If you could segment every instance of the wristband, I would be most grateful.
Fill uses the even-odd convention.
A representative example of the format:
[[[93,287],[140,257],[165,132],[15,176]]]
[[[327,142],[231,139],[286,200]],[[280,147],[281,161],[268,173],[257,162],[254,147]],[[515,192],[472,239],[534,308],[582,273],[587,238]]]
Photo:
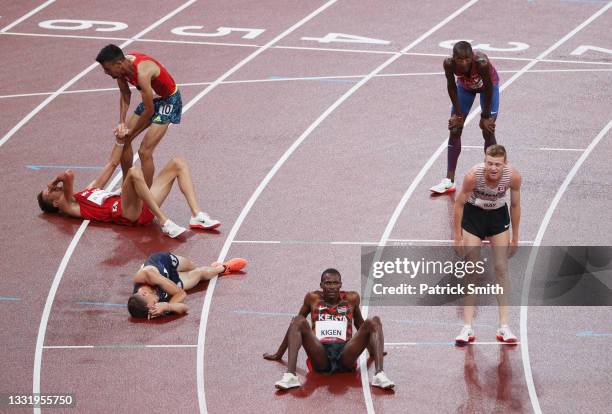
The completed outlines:
[[[117,146],[122,147],[126,144],[123,143],[120,143],[116,141],[115,144]]]

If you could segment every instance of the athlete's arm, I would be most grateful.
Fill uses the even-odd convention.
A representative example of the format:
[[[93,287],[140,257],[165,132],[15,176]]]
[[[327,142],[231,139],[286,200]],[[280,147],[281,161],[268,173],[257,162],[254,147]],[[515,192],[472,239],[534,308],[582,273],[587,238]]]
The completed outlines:
[[[144,112],[140,115],[136,124],[132,129],[128,131],[125,139],[129,141],[136,136],[143,130],[149,126],[150,120],[154,113],[153,92],[151,84],[152,79],[159,74],[159,69],[157,65],[150,61],[142,61],[138,66],[138,82],[144,107]]]
[[[519,229],[521,212],[520,199],[520,189],[522,178],[520,174],[517,170],[513,168],[511,177],[509,185],[511,190],[511,198],[510,213],[512,229],[512,235],[511,246],[517,246],[519,241]]]
[[[48,185],[49,189],[57,188],[58,184],[62,182],[63,197],[60,197],[57,201],[57,206],[63,213],[71,216],[80,218],[80,209],[74,197],[74,173],[70,170],[66,170],[65,172],[60,174]]]
[[[276,352],[272,354],[268,353],[264,353],[263,358],[269,360],[281,360],[288,347],[288,340],[289,328],[288,328],[284,337],[284,338]],[[310,292],[305,295],[304,301],[298,313],[298,317],[299,316],[307,317],[310,313],[312,308],[313,299],[313,294],[314,293]],[[291,321],[293,323],[293,317]]]
[[[117,145],[113,145],[110,158],[96,179],[91,182],[86,188],[104,188],[110,179],[115,170],[120,162],[121,156],[123,149],[122,147]]]
[[[173,282],[162,276],[156,268],[152,266],[146,266],[139,270],[133,279],[134,283],[145,284],[152,286],[158,286],[163,290],[171,297],[169,302],[165,303],[157,303],[151,313],[151,317],[159,316],[166,312],[172,312],[180,314],[186,313],[188,309],[187,305],[180,303],[186,298],[186,292]]]
[[[444,60],[443,65],[447,82],[447,89],[451,102],[455,109],[454,113],[452,114],[448,124],[449,129],[458,128],[462,128],[464,122],[462,109],[458,98],[457,89],[454,72],[454,63],[452,58],[448,58]]]
[[[360,297],[358,293],[350,291],[352,292],[347,292],[347,298],[349,302],[353,305],[353,324],[358,331],[364,321],[363,317],[360,310]]]
[[[130,104],[131,96],[131,92],[128,84],[124,79],[118,78],[117,82],[120,92],[120,108],[119,125],[115,130],[115,134],[116,138],[120,139],[124,138],[124,132],[127,113]]]
[[[469,196],[475,188],[476,181],[475,176],[471,169],[465,176],[459,193],[456,198],[454,206],[454,243],[457,248],[461,247],[462,237],[461,223],[463,218],[464,206]]]
[[[476,61],[476,65],[478,72],[483,80],[484,105],[482,109],[481,115],[480,128],[490,133],[494,133],[495,129],[495,119],[491,114],[491,106],[493,91],[493,85],[490,76],[490,64],[487,58],[483,56],[479,56]]]

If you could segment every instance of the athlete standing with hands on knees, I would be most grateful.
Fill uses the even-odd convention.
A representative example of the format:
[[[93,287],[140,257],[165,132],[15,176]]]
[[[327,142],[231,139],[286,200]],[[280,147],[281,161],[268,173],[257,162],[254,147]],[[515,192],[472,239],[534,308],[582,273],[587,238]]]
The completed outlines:
[[[453,46],[453,56],[444,60],[444,68],[447,81],[447,89],[452,104],[451,117],[448,123],[450,134],[448,142],[447,163],[447,176],[437,185],[431,188],[431,192],[438,194],[447,194],[455,191],[455,172],[462,145],[461,140],[462,131],[465,119],[468,115],[477,93],[480,94],[481,115],[480,126],[484,140],[484,151],[490,146],[496,144],[495,131],[495,124],[499,109],[499,77],[495,68],[483,52],[473,52],[470,43],[465,41],[460,41]]]

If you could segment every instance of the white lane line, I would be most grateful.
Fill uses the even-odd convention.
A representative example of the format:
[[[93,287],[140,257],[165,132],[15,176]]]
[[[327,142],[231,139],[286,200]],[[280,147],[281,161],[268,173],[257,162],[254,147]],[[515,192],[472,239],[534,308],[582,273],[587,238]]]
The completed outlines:
[[[51,95],[48,97],[27,115],[0,140],[0,148],[18,131],[32,118],[48,105],[52,101],[63,92],[79,80],[93,69],[99,66],[98,62],[94,62],[78,74],[71,79]],[[190,0],[185,3],[150,26],[146,28],[136,35],[124,42],[119,47],[124,48],[155,28],[162,24],[184,9],[188,7],[198,0]]]
[[[512,150],[533,151],[563,151],[578,152],[582,152],[586,149],[576,148],[564,148],[542,147],[513,147]],[[483,150],[483,145],[462,145],[462,148],[467,149],[477,149],[481,151]]]
[[[378,54],[391,55],[399,52],[388,50],[359,49],[314,47],[300,46],[288,46],[279,45],[271,47],[274,49],[281,49],[311,51],[370,54],[374,55]],[[259,48],[264,46],[255,44],[214,42],[186,40],[158,39],[149,39],[142,38],[135,40],[138,42],[203,45],[218,46],[241,47]],[[5,32],[0,34],[2,35],[67,38],[118,41],[122,41],[129,40],[129,38],[100,36],[55,34],[45,33],[9,32]],[[583,65],[612,65],[612,62],[599,61],[579,60],[547,59],[539,59],[538,62],[555,63],[567,63]],[[489,55],[490,60],[527,61],[535,60],[532,58],[524,57],[498,56]],[[403,55],[430,57],[449,57],[449,53],[429,53],[407,52]]]
[[[40,393],[40,387],[42,358],[42,354],[48,321],[53,303],[60,283],[67,265],[79,241],[90,222],[89,220],[84,220],[72,240],[65,254],[55,275],[46,300],[38,331],[35,353],[33,375],[33,393]],[[193,3],[196,0],[190,0],[157,21],[139,33],[136,37],[141,36],[160,25]],[[111,188],[120,180],[121,176],[119,173],[106,188]],[[34,414],[40,414],[40,408],[34,408]]]
[[[378,246],[380,242],[372,241],[328,241],[306,240],[234,240],[233,244],[273,244],[296,245],[353,245]],[[452,244],[454,240],[434,239],[388,239],[388,242],[411,243],[448,243]],[[531,245],[534,241],[520,241],[519,244]],[[489,240],[484,240],[483,243],[488,244]]]
[[[563,181],[544,216],[534,242],[535,249],[532,249],[528,262],[522,289],[522,303],[528,303],[529,295],[531,284],[533,269],[537,255],[537,246],[540,246],[545,233],[552,217],[560,201],[573,179],[584,162],[605,135],[609,132],[612,127],[612,119],[597,135],[581,155]],[[536,414],[541,414],[541,410],[534,384],[529,354],[527,330],[528,316],[528,306],[522,305],[520,313],[520,335],[524,345],[521,350],[524,370],[533,409]]]
[[[402,53],[411,49],[479,0],[471,0],[444,20],[387,60],[353,86],[317,118],[284,153],[260,183],[243,208],[226,239],[219,255],[218,261],[224,260],[239,229],[246,216],[267,185],[292,154],[311,133],[337,108],[355,92],[375,75],[401,57]],[[203,306],[198,343],[198,383],[204,383],[204,352],[207,321],[217,278],[215,277],[210,281],[207,289]],[[368,413],[374,413],[365,361],[362,357],[361,362],[362,385]],[[203,387],[198,386],[199,390]]]
[[[206,332],[207,323],[213,294],[218,278],[214,277],[209,283],[206,293],[202,309],[198,337],[197,362],[197,379],[199,408],[201,414],[207,413],[206,398],[204,390],[205,382],[205,363],[204,356],[205,352]],[[267,184],[266,178],[269,181],[275,173],[294,150],[289,149],[281,158],[260,184],[254,193],[243,208],[238,218],[229,233],[219,254],[218,261],[224,261],[230,246],[244,218],[259,194]],[[336,0],[330,0],[323,5],[270,41],[262,48],[256,51],[237,66],[231,73],[238,69],[256,56],[276,43],[336,3]],[[208,92],[208,88],[193,99],[198,99],[203,96]],[[297,148],[299,141],[296,146],[295,142],[291,148]]]
[[[45,8],[49,5],[55,2],[55,0],[48,0],[48,1],[42,4],[36,8],[27,13],[20,18],[14,21],[0,30],[0,33],[4,33],[11,29],[12,28],[21,23],[41,10]]]
[[[106,345],[51,345],[42,347],[45,349],[146,349],[169,348],[169,349],[176,348],[197,348],[197,344],[110,344]]]
[[[424,165],[402,197],[391,217],[385,230],[380,240],[380,245],[385,246],[398,219],[409,199],[435,161],[447,146],[447,139],[445,139],[434,153]],[[506,88],[539,61],[543,59],[550,53],[560,46],[593,21],[612,6],[612,1],[595,13],[581,24],[532,60],[500,87],[500,92]],[[527,350],[527,332],[521,329],[521,339],[526,344],[522,350],[524,370],[532,406],[536,414],[541,414],[538,400],[528,359]],[[467,118],[465,122],[466,124],[480,112],[481,108],[477,107]],[[523,323],[522,319],[523,311],[521,311],[521,324]]]
[[[385,347],[389,346],[390,347],[405,347],[424,345],[443,345],[456,346],[455,342],[447,341],[449,342],[440,341],[442,342],[401,342],[389,343],[385,342]],[[509,343],[499,342],[500,341],[492,342],[480,342],[476,341],[474,342],[470,342],[469,345],[489,345],[508,346],[512,346],[519,345],[520,342]]]
[[[224,85],[235,84],[262,83],[292,81],[308,81],[346,79],[361,79],[367,75],[329,75],[327,76],[289,77],[260,79],[223,81],[219,83]],[[598,69],[559,69],[529,70],[525,73],[543,73],[566,72],[611,72],[612,68],[608,69],[596,68]],[[388,73],[375,75],[374,78],[400,77],[417,76],[443,76],[444,72],[416,72],[412,73]],[[61,92],[62,95],[69,94],[91,93],[115,91],[119,88],[114,88],[83,89],[77,90],[68,90]],[[55,92],[38,92],[36,93],[29,93],[5,95],[0,95],[0,99],[40,96],[45,96],[53,94]],[[189,83],[176,83],[181,87],[210,85],[213,82],[193,82]],[[516,73],[516,70],[498,70],[499,73]],[[482,146],[463,146],[463,148],[482,148]],[[553,148],[539,148],[543,149],[560,150]],[[582,151],[582,149],[566,149],[569,150],[577,150]],[[134,86],[129,88],[135,90]]]

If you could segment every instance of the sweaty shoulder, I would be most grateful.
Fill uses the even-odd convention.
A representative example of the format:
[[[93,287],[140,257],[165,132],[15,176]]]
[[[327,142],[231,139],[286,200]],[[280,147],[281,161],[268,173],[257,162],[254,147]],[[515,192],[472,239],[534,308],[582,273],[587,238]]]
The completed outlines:
[[[312,291],[310,292],[309,292],[305,295],[304,302],[312,306],[318,302],[322,296],[322,292],[320,291]]]
[[[522,180],[521,174],[519,172],[514,166],[510,165],[507,166],[510,168],[511,173],[510,180],[509,184],[511,188],[516,189],[520,187]]]
[[[360,296],[358,292],[354,291],[347,291],[346,293],[347,299],[350,303],[355,304],[359,304],[360,302]]]
[[[159,75],[160,71],[160,69],[158,65],[154,62],[150,60],[143,60],[139,62],[138,67],[138,73],[141,74],[149,74],[153,77],[155,77]]]

